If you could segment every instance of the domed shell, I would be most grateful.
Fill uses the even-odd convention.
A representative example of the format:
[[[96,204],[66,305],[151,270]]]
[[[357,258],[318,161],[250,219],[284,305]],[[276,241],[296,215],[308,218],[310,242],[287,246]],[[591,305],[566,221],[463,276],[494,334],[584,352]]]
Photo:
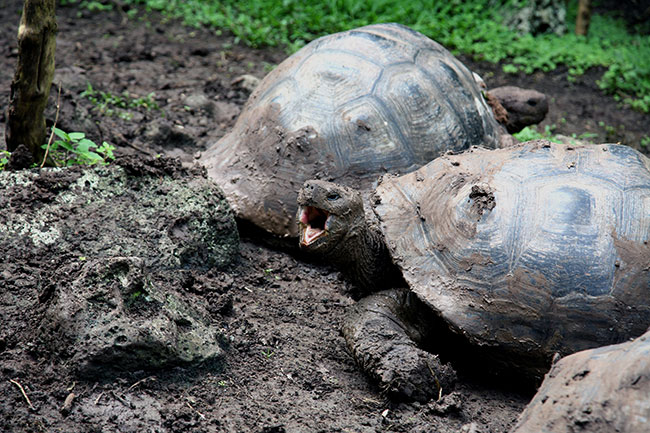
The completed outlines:
[[[449,323],[452,329],[467,336],[473,344],[509,348],[524,355],[550,360],[554,353],[566,354],[591,347],[618,342],[642,334],[650,324],[650,160],[630,147],[617,145],[569,146],[539,140],[506,149],[493,150],[473,149],[462,154],[442,157],[403,177],[385,177],[377,188],[375,210],[394,260],[412,289]]]
[[[423,165],[448,150],[460,151],[474,145],[496,147],[499,135],[498,126],[470,71],[439,44],[408,28],[397,24],[377,24],[324,37],[314,41],[287,59],[265,77],[251,96],[232,131],[206,151],[202,159],[210,175],[221,185],[238,215],[275,234],[297,236],[295,218],[297,192],[306,179],[322,178],[357,187],[369,188],[379,175],[388,172],[406,173]]]

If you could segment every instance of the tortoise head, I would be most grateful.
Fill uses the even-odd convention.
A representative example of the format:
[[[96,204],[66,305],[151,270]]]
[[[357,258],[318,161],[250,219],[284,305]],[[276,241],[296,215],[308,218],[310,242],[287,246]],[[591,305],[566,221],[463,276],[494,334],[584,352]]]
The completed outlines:
[[[346,240],[365,225],[365,218],[362,198],[359,192],[353,189],[326,181],[316,180],[308,180],[303,186],[298,195],[298,212],[297,217],[299,225],[300,247],[305,250],[327,255],[344,246]]]

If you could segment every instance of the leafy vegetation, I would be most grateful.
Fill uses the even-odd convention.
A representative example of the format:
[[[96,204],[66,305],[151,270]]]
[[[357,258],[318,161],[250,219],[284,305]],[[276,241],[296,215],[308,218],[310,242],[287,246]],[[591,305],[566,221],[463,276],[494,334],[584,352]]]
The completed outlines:
[[[0,150],[0,171],[4,170],[4,169],[7,164],[9,160],[10,154],[11,153],[5,150]]]
[[[537,124],[532,126],[528,126],[521,130],[520,132],[513,134],[517,139],[523,142],[532,140],[545,139],[557,143],[561,143],[567,140],[562,140],[559,136],[554,134],[557,125],[546,125],[541,133],[538,129],[539,127]],[[568,141],[573,142],[576,140],[585,140],[590,141],[599,135],[595,133],[583,133],[579,135],[573,133]]]
[[[54,128],[54,133],[59,139],[54,141],[49,147],[48,155],[53,164],[57,166],[88,165],[100,164],[105,165],[114,159],[113,151],[115,147],[105,142],[100,146],[85,137],[85,134],[81,132],[75,132],[67,133],[58,128]],[[46,150],[49,146],[45,144],[41,147]]]
[[[643,112],[650,112],[650,41],[650,35],[630,34],[623,21],[610,16],[593,15],[589,37],[573,35],[577,1],[569,1],[568,18],[569,32],[564,36],[519,34],[503,25],[503,11],[517,6],[517,0],[498,0],[487,3],[482,0],[437,2],[426,0],[406,0],[397,4],[387,0],[319,0],[308,2],[293,0],[125,0],[125,4],[144,4],[147,10],[159,10],[173,17],[182,18],[186,24],[194,26],[210,26],[217,29],[228,29],[241,41],[253,47],[268,46],[282,46],[294,51],[319,36],[377,22],[400,22],[433,38],[454,51],[473,55],[479,59],[495,63],[501,62],[506,72],[549,71],[566,64],[572,77],[583,74],[589,68],[601,66],[607,69],[598,85],[617,99]]]
[[[650,147],[650,136],[645,136],[641,138],[640,145],[645,148],[646,148]]]
[[[553,131],[555,128],[547,124],[543,132],[539,132],[535,126],[528,126],[521,130],[520,132],[513,134],[517,139],[523,142],[533,140],[542,139],[546,139],[553,142],[560,143],[562,141],[553,135]]]
[[[95,88],[88,82],[86,90],[81,93],[81,96],[87,98],[101,114],[109,116],[115,115],[126,120],[132,119],[132,114],[124,110],[142,108],[148,111],[153,110],[159,110],[160,108],[154,98],[155,94],[153,92],[143,97],[133,97],[126,91],[119,95],[115,95],[111,93],[93,89]]]

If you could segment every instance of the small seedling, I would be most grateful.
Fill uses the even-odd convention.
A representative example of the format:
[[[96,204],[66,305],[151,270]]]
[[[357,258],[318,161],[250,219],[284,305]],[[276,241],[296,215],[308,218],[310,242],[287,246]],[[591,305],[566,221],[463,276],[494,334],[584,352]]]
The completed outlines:
[[[641,138],[640,143],[641,147],[649,147],[650,145],[650,136],[645,136]]]
[[[581,140],[589,140],[594,139],[598,137],[598,134],[596,133],[585,132],[576,136],[573,133],[574,138],[577,138]]]
[[[93,164],[107,165],[109,161],[115,159],[113,151],[116,148],[104,141],[100,147],[92,141],[86,138],[84,133],[80,132],[75,132],[67,133],[59,128],[54,128],[54,133],[59,139],[54,141],[49,147],[48,153],[50,159],[54,165],[59,166],[86,165],[95,165]],[[48,149],[48,144],[40,146],[44,149]]]
[[[270,359],[274,354],[274,352],[269,349],[265,351],[263,349],[262,353],[266,359]]]
[[[220,387],[226,387],[227,385],[227,381],[223,380],[221,380],[216,384]]]
[[[4,170],[4,169],[8,162],[10,157],[11,153],[5,150],[1,150],[0,153],[0,171]]]
[[[546,125],[544,131],[545,132],[540,132],[534,127],[526,127],[517,133],[513,134],[518,140],[523,141],[527,141],[541,139],[546,139],[553,142],[560,143],[562,142],[553,134],[555,127],[556,126]]]
[[[116,115],[125,120],[131,120],[133,115],[124,110],[142,108],[148,111],[153,110],[161,110],[154,98],[155,94],[152,92],[145,96],[141,97],[136,97],[132,96],[126,91],[122,92],[121,96],[106,92],[94,89],[89,82],[86,89],[79,95],[86,98],[94,105],[96,110],[102,114],[108,116]]]

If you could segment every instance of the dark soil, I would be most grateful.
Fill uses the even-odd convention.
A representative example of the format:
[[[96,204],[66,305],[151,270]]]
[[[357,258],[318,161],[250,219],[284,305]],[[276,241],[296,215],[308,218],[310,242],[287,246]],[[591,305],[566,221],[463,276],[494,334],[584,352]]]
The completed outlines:
[[[61,285],[71,277],[65,272],[68,258],[42,251],[1,248],[0,279],[0,374],[0,431],[7,432],[297,432],[328,431],[373,432],[377,431],[506,432],[513,424],[533,393],[515,391],[495,382],[486,383],[461,376],[454,392],[437,402],[408,404],[391,402],[358,370],[346,349],[338,329],[345,311],[354,301],[351,288],[333,269],[299,260],[293,254],[270,248],[244,232],[239,260],[224,271],[189,270],[194,290],[191,296],[203,297],[227,343],[226,363],[218,368],[174,368],[124,373],[99,380],[81,379],[74,375],[67,359],[42,350],[36,335],[48,302],[41,295],[54,279]],[[58,8],[57,72],[47,114],[48,123],[55,119],[57,86],[61,83],[61,105],[57,127],[67,131],[84,131],[95,142],[107,141],[116,146],[118,154],[178,156],[187,166],[212,142],[225,134],[233,125],[249,93],[233,80],[246,73],[262,78],[268,64],[275,65],[286,56],[279,50],[253,50],[234,43],[233,36],[187,28],[154,15],[140,14],[141,19],[128,19],[124,11],[93,13],[71,7]],[[498,66],[467,61],[493,87],[510,84],[536,88],[551,97],[550,112],[544,123],[557,125],[556,133],[598,132],[598,141],[622,141],[635,146],[650,131],[650,117],[621,107],[594,84],[601,71],[590,71],[573,84],[567,81],[566,69],[528,77],[504,75]],[[22,1],[8,0],[0,10],[0,108],[4,113],[17,57],[16,35]],[[109,116],[80,95],[89,82],[95,90],[141,97],[154,92],[159,109],[117,109]],[[57,183],[41,184],[33,193],[5,199],[20,209],[35,209],[56,192]],[[83,210],[68,215],[85,224]],[[4,114],[0,118],[0,135],[4,137]],[[31,401],[31,408],[21,391],[19,383]]]

